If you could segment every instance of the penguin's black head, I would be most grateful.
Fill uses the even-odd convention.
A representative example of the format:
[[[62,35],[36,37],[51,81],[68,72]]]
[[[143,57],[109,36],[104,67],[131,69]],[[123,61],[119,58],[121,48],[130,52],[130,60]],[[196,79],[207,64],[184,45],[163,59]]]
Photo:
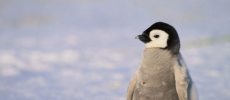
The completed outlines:
[[[162,22],[159,22],[155,23],[143,32],[142,35],[140,35],[136,36],[136,39],[138,39],[146,44],[146,48],[159,48],[172,51],[174,53],[179,53],[180,45],[180,41],[177,32],[174,27],[166,23]]]

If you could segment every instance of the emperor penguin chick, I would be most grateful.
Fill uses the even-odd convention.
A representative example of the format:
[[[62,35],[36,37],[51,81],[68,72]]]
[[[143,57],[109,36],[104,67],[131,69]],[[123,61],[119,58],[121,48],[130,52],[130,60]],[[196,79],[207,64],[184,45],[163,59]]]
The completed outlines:
[[[136,38],[143,42],[145,44],[146,48],[143,53],[141,62],[139,67],[132,78],[128,88],[127,95],[127,100],[197,100],[196,91],[194,84],[188,72],[182,57],[179,51],[180,49],[180,41],[177,32],[174,27],[166,23],[162,22],[157,22],[144,31],[142,35],[138,35]]]

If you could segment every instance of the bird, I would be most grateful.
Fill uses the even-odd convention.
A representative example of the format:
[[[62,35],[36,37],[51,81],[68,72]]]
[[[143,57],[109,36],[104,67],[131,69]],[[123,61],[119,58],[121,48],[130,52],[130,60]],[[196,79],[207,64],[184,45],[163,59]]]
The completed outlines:
[[[128,86],[126,100],[197,100],[197,91],[194,82],[193,82],[180,52],[180,42],[179,37],[175,28],[171,25],[164,22],[156,22],[148,28],[140,35],[139,35],[134,38],[138,39],[145,44],[145,48],[143,52],[139,67],[134,74]]]

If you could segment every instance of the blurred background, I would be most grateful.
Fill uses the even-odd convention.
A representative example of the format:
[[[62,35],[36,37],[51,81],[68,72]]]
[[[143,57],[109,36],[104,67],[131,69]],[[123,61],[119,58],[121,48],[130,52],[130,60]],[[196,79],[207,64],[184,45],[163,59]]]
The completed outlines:
[[[181,52],[186,62],[191,75],[197,86],[200,100],[230,100],[230,27],[230,0],[224,0],[214,1],[206,0],[195,0],[191,1],[171,0],[166,1],[158,0],[0,0],[0,100],[125,100],[127,87],[132,76],[139,65],[142,53],[145,47],[143,43],[134,39],[136,35],[140,34],[151,25],[159,20],[173,25],[178,31],[181,41]]]

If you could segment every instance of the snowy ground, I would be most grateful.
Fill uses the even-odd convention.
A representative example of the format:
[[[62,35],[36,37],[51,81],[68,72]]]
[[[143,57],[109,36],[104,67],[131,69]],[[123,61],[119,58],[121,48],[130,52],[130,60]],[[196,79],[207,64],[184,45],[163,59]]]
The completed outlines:
[[[212,1],[209,0],[177,1],[148,0],[144,2],[141,0],[128,0],[124,1],[120,0],[107,1],[103,0],[67,0],[63,1],[57,0],[0,0],[0,100],[125,100],[126,92],[131,77],[139,64],[144,46],[140,41],[134,39],[135,36],[139,34],[156,21],[163,21],[172,24],[177,30],[180,36],[182,47],[181,51],[187,64],[191,75],[198,88],[200,100],[230,100],[230,27],[230,1],[226,0]]]

